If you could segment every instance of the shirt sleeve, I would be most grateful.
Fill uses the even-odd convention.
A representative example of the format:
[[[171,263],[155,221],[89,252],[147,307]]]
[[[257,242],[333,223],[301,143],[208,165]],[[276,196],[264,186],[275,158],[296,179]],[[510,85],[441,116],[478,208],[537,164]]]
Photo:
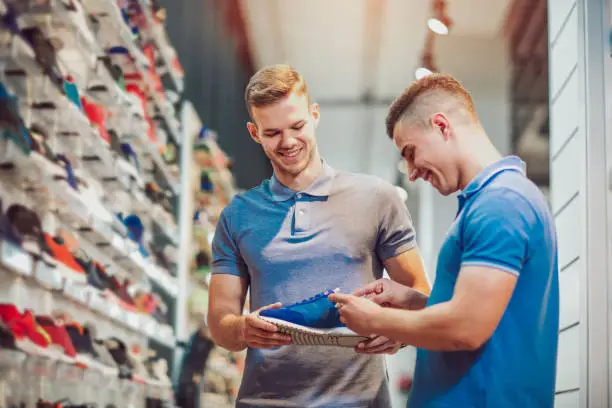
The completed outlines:
[[[376,252],[379,259],[383,261],[387,259],[401,254],[417,246],[416,235],[408,208],[402,200],[395,187],[389,184],[385,183],[381,190],[379,204],[379,228],[377,240]]]
[[[514,191],[501,189],[490,192],[484,192],[471,207],[463,221],[463,243],[462,266],[485,266],[511,273],[518,276],[528,256],[529,238],[537,220],[534,209],[524,197]]]
[[[212,274],[228,274],[243,277],[249,279],[247,266],[242,257],[236,241],[235,241],[231,227],[231,207],[229,204],[222,212],[218,222],[212,244],[212,255],[213,253],[212,270]]]

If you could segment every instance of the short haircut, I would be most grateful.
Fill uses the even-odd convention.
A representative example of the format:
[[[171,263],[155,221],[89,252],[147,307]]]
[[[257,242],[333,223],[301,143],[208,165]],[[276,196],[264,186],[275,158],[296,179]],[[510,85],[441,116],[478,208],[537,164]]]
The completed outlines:
[[[392,139],[395,126],[401,120],[408,119],[414,124],[425,126],[429,125],[429,117],[437,112],[449,113],[459,111],[467,114],[472,120],[477,120],[477,115],[471,95],[458,80],[447,74],[434,73],[416,81],[401,94],[389,107],[386,124],[387,135]]]
[[[288,96],[294,91],[301,95],[306,94],[310,103],[310,99],[306,82],[302,75],[289,65],[279,64],[263,68],[254,74],[251,78],[246,88],[245,95],[245,101],[249,112],[252,118],[252,107],[262,107],[271,105],[277,103]]]

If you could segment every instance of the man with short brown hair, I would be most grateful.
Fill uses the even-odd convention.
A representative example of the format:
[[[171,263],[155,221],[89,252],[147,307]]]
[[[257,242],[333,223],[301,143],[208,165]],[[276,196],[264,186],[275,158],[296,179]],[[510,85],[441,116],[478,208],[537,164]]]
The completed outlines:
[[[424,179],[445,196],[459,191],[457,215],[439,252],[436,277],[426,309],[410,311],[415,302],[422,304],[426,297],[398,283],[382,280],[367,285],[351,295],[333,294],[328,298],[340,308],[341,319],[351,329],[363,335],[377,334],[419,347],[409,408],[468,407],[514,408],[553,407],[559,313],[557,246],[554,222],[546,201],[539,189],[526,177],[524,164],[517,156],[502,157],[492,144],[477,117],[472,98],[459,82],[448,75],[435,74],[415,82],[391,105],[387,119],[387,130],[406,162],[410,180]]]
[[[320,158],[314,132],[320,117],[318,105],[311,103],[306,84],[302,76],[289,66],[279,65],[262,69],[253,76],[244,95],[253,121],[246,125],[251,136],[261,146],[272,164],[274,175],[259,186],[234,198],[220,216],[213,244],[213,275],[210,285],[209,327],[216,343],[230,350],[248,349],[243,379],[237,403],[238,407],[358,407],[387,408],[390,404],[383,357],[375,354],[396,352],[401,344],[379,336],[360,344],[356,349],[291,345],[291,339],[277,331],[276,326],[258,317],[260,309],[293,304],[330,289],[338,288],[348,293],[381,277],[383,268],[397,281],[428,293],[429,284],[424,273],[410,216],[395,187],[374,177],[337,171]],[[250,314],[242,315],[247,290],[250,290]]]

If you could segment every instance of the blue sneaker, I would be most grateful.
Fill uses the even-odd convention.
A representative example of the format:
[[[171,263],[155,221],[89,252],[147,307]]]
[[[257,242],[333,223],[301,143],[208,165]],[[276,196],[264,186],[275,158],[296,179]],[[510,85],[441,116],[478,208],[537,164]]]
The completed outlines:
[[[282,308],[262,310],[258,315],[264,320],[276,325],[281,333],[289,334],[294,345],[314,345],[348,347],[354,347],[368,338],[359,335],[349,329],[340,322],[339,314],[334,303],[328,299],[328,295],[337,291],[338,289],[323,292],[303,301]]]

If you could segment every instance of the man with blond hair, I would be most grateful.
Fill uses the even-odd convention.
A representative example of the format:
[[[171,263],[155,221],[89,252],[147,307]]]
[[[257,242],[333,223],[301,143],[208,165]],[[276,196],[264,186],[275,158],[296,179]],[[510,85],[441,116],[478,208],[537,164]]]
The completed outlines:
[[[422,178],[445,196],[458,191],[458,211],[439,253],[435,282],[426,306],[423,310],[401,310],[415,294],[413,290],[394,282],[382,280],[365,286],[351,295],[334,294],[329,297],[340,309],[341,320],[359,334],[377,334],[419,347],[409,408],[459,407],[526,408],[548,408],[553,406],[559,314],[557,247],[554,223],[546,201],[539,189],[526,177],[524,163],[517,157],[511,156],[503,158],[493,146],[478,119],[471,96],[457,80],[447,75],[435,74],[415,82],[390,107],[387,119],[387,130],[406,162],[411,181]]]
[[[274,174],[257,187],[236,197],[224,210],[218,223],[213,245],[213,275],[210,285],[210,303],[208,321],[214,340],[223,347],[232,350],[248,350],[237,407],[390,407],[383,357],[375,354],[396,352],[401,344],[379,336],[360,344],[356,349],[292,345],[289,337],[278,332],[276,326],[261,319],[258,314],[262,309],[290,305],[327,290],[337,288],[349,293],[361,286],[380,278],[384,267],[394,280],[428,293],[429,285],[424,272],[409,214],[394,186],[371,176],[352,174],[336,170],[320,158],[314,132],[320,117],[319,107],[311,101],[305,79],[290,66],[278,65],[262,69],[251,78],[244,97],[252,119],[247,125],[251,137],[260,145],[271,162]],[[242,311],[248,289],[251,313],[243,315]]]

